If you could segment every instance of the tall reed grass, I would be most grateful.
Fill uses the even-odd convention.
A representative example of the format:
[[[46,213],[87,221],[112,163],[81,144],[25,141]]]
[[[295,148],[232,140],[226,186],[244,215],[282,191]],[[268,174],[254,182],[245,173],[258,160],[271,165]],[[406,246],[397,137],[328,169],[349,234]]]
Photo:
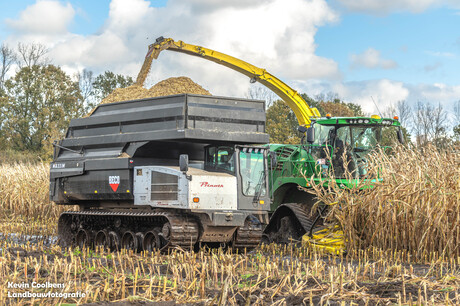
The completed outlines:
[[[65,208],[51,203],[49,200],[49,165],[44,163],[16,163],[14,164],[4,164],[0,165],[0,216],[4,218],[20,217],[23,218],[35,218],[40,219],[57,218]]]
[[[342,188],[333,179],[327,188],[321,185],[314,185],[314,191],[321,202],[328,203],[338,202],[338,205],[331,206],[327,218],[329,222],[339,224],[343,230],[346,240],[347,250],[351,251],[375,247],[383,250],[406,251],[412,256],[413,260],[424,260],[436,253],[443,257],[460,257],[460,154],[454,150],[440,151],[434,147],[426,147],[422,151],[399,146],[389,155],[381,151],[371,154],[367,161],[369,165],[367,176],[352,189]],[[374,188],[366,188],[370,184]],[[351,179],[350,172],[347,179]]]

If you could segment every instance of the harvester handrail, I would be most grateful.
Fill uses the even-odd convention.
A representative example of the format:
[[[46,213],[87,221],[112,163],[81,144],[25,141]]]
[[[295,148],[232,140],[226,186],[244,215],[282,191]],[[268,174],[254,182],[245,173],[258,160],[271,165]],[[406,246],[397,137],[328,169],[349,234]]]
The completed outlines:
[[[300,125],[308,127],[311,123],[311,118],[315,118],[321,116],[318,110],[309,106],[307,102],[296,91],[279,79],[265,70],[244,61],[223,53],[199,46],[186,43],[182,41],[174,41],[173,39],[160,37],[154,43],[150,45],[146,58],[151,57],[157,59],[161,51],[168,50],[188,54],[206,59],[227,67],[248,76],[252,82],[258,81],[275,93],[283,100],[284,100],[293,111]]]

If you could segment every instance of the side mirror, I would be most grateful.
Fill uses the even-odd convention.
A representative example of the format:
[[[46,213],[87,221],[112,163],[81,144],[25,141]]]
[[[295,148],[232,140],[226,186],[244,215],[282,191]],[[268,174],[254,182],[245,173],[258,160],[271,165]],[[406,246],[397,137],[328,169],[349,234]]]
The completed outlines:
[[[270,157],[270,164],[272,169],[276,167],[277,163],[277,157],[275,152],[270,151],[269,153]]]
[[[401,127],[397,132],[397,136],[398,140],[401,144],[404,144],[405,143],[403,133]]]
[[[306,131],[306,138],[307,142],[311,144],[312,143],[315,141],[315,128],[313,127],[309,127]]]
[[[302,133],[305,133],[307,130],[308,129],[304,126],[298,126],[297,130]]]
[[[188,171],[189,162],[188,155],[186,154],[181,154],[179,159],[179,163],[180,171],[185,173],[186,172]]]

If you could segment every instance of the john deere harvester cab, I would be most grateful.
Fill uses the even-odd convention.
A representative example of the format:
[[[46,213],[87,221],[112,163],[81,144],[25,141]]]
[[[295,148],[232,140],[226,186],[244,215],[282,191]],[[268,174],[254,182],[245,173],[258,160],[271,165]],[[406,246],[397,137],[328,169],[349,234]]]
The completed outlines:
[[[306,129],[306,137],[303,138],[305,148],[311,155],[316,165],[316,171],[318,178],[322,176],[324,178],[330,175],[329,171],[333,171],[334,178],[343,178],[347,172],[354,178],[364,177],[367,172],[367,156],[377,148],[387,149],[392,147],[398,142],[403,142],[402,134],[400,124],[397,119],[383,118],[373,114],[370,118],[364,117],[347,117],[333,118],[329,117],[313,120],[310,128]]]

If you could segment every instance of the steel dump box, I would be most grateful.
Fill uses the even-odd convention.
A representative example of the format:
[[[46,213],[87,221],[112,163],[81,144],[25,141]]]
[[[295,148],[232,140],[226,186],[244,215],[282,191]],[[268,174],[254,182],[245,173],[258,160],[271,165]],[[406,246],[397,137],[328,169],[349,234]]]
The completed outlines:
[[[199,142],[207,142],[216,140],[243,143],[268,143],[268,136],[265,132],[265,105],[263,101],[199,95],[182,94],[177,95],[99,105],[89,117],[73,119],[70,124],[66,137],[62,143],[63,146],[77,148],[77,147],[141,141],[168,140],[187,140]]]

